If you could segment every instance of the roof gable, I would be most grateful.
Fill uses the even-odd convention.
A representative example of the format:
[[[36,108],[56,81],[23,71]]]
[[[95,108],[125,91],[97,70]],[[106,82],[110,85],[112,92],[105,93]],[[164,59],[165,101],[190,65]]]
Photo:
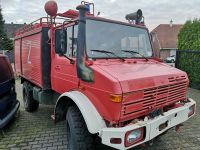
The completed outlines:
[[[157,35],[158,40],[161,47],[161,49],[176,48],[177,48],[178,42],[178,35],[180,31],[180,29],[184,26],[180,24],[173,24],[171,27],[170,24],[161,24],[155,28],[151,33],[153,33]]]

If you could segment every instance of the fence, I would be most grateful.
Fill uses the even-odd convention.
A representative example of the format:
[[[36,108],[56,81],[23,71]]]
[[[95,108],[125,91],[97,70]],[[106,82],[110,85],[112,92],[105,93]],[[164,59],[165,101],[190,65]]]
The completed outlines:
[[[175,67],[184,71],[187,72],[188,75],[190,80],[190,86],[194,88],[200,89],[200,51],[186,50],[177,50],[176,55],[176,60]]]

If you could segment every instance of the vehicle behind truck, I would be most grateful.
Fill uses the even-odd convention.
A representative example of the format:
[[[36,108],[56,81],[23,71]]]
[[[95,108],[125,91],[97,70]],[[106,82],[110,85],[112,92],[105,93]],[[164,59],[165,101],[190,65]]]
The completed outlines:
[[[67,128],[68,146],[70,150],[82,150],[95,149],[95,144],[96,138],[100,138],[102,143],[108,146],[118,149],[128,149],[149,142],[174,127],[178,130],[181,124],[190,118],[195,115],[195,111],[196,105],[195,101],[186,96],[189,82],[187,74],[182,71],[165,64],[154,56],[149,34],[148,30],[145,26],[144,22],[144,18],[140,9],[137,12],[126,15],[128,22],[124,22],[103,18],[95,15],[94,4],[83,1],[77,8],[78,11],[74,10],[69,10],[63,13],[57,13],[57,5],[54,1],[50,1],[45,4],[45,9],[48,15],[35,21],[16,32],[14,40],[16,74],[20,76],[23,87],[23,97],[25,109],[29,112],[33,112],[37,110],[40,104],[51,104],[56,106],[52,118],[56,122],[66,120]]]
[[[17,112],[20,104],[16,97],[15,86],[15,80],[13,70],[11,65],[9,61],[7,56],[1,55],[0,56],[0,74],[1,72],[0,79],[0,129],[3,129],[15,116],[15,115]]]

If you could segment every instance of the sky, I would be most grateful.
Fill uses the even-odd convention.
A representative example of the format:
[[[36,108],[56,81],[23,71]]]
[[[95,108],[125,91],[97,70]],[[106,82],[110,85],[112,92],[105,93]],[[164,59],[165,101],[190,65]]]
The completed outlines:
[[[95,3],[95,15],[98,11],[101,13],[100,16],[103,17],[116,20],[125,21],[126,23],[125,16],[126,14],[134,12],[138,10],[138,9],[142,9],[145,19],[145,23],[147,27],[148,27],[150,31],[160,24],[168,24],[172,18],[174,24],[184,24],[187,20],[196,18],[200,18],[200,0],[87,0]],[[37,19],[46,15],[44,8],[45,2],[48,0],[0,0],[3,16],[6,23],[29,23]],[[69,9],[74,9],[80,4],[81,0],[56,0],[58,7],[58,12],[63,12]]]

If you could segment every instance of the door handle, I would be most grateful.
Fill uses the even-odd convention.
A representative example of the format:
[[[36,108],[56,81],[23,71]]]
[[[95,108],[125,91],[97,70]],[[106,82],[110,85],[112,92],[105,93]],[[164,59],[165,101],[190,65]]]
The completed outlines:
[[[55,69],[55,70],[59,71],[60,70],[60,66],[56,66]]]

